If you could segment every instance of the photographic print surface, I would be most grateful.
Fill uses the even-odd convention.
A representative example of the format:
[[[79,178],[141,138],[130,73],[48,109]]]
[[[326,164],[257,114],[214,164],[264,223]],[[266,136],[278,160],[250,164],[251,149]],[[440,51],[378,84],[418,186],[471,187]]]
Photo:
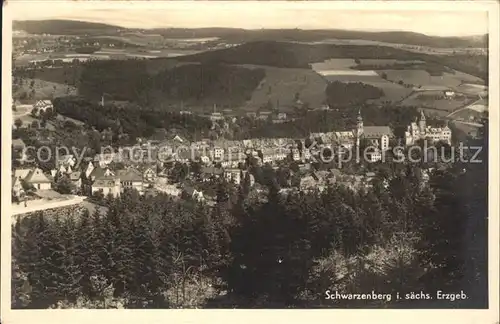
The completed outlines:
[[[410,309],[488,309],[488,155],[489,151],[488,18],[487,11],[408,11],[299,9],[267,5],[247,7],[218,3],[166,9],[131,8],[93,9],[54,3],[50,11],[30,3],[19,3],[12,8],[12,137],[11,184],[12,237],[11,309],[163,309],[182,308],[305,309],[329,308]]]

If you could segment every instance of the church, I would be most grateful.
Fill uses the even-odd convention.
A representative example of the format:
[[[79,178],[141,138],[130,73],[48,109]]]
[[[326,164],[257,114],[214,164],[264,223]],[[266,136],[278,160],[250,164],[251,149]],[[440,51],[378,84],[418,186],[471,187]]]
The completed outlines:
[[[361,140],[366,140],[370,146],[374,147],[374,150],[367,152],[368,158],[373,162],[380,161],[382,158],[382,153],[389,149],[389,140],[394,138],[394,134],[389,126],[364,126],[362,116],[359,110],[357,120],[357,126],[354,132],[356,139],[356,146],[360,147]]]
[[[405,133],[405,142],[407,146],[414,145],[418,140],[422,140],[426,139],[430,140],[434,142],[444,142],[451,145],[451,138],[452,134],[451,129],[447,126],[441,128],[428,126],[426,124],[426,119],[425,114],[421,110],[420,119],[416,121],[411,123],[408,127]]]

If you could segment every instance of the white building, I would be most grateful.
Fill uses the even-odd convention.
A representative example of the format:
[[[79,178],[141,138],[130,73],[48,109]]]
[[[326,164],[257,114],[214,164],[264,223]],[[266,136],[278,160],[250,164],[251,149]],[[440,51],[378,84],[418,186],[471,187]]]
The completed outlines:
[[[237,185],[239,185],[241,182],[241,170],[236,168],[231,168],[229,169],[225,169],[224,172],[224,176],[227,182],[233,182]]]
[[[43,111],[44,113],[49,108],[53,110],[53,105],[51,101],[49,100],[37,100],[33,106],[33,108],[36,108],[38,112],[38,114]]]
[[[451,140],[452,134],[451,129],[447,126],[440,128],[428,126],[426,124],[426,119],[422,110],[421,112],[420,118],[417,125],[417,122],[413,122],[409,125],[405,134],[405,141],[406,145],[413,145],[419,140],[424,139],[428,139],[434,142],[438,142],[441,141],[451,145]]]

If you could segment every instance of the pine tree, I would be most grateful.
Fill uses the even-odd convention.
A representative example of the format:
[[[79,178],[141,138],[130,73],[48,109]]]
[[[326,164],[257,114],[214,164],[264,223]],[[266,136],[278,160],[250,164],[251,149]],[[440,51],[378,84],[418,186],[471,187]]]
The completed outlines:
[[[25,238],[22,251],[16,259],[19,263],[21,270],[28,274],[28,278],[31,289],[31,296],[28,308],[47,308],[50,304],[46,297],[46,289],[42,270],[44,265],[43,260],[50,252],[47,248],[48,240],[50,237],[49,230],[49,226],[44,217],[43,212],[37,212],[33,218],[26,222],[27,228],[24,238]]]
[[[108,210],[104,218],[103,225],[104,250],[103,257],[104,270],[108,280],[112,283],[115,290],[115,296],[122,296],[127,289],[127,285],[133,282],[133,273],[134,263],[130,261],[133,260],[133,248],[131,240],[131,232],[126,228],[127,214],[122,210],[120,210],[118,201],[114,201]]]
[[[66,215],[61,228],[62,229],[61,236],[63,247],[61,274],[61,277],[59,289],[59,293],[71,302],[75,302],[77,298],[82,296],[82,290],[81,281],[83,276],[81,263],[78,257],[77,234],[78,229],[73,214]]]
[[[95,209],[91,219],[89,211],[85,208],[78,226],[77,239],[77,253],[76,262],[80,265],[82,276],[80,282],[82,288],[82,292],[84,296],[90,299],[97,297],[97,292],[93,291],[91,278],[95,276],[103,276],[103,271],[101,261],[99,254],[102,250],[102,242],[100,234],[102,232],[99,209]]]
[[[137,226],[133,220],[134,249],[133,255],[135,263],[135,282],[136,290],[133,292],[136,299],[136,307],[158,308],[164,305],[164,298],[161,291],[163,284],[159,271],[159,253],[158,248],[153,241],[150,220],[148,215],[144,214],[137,222]]]

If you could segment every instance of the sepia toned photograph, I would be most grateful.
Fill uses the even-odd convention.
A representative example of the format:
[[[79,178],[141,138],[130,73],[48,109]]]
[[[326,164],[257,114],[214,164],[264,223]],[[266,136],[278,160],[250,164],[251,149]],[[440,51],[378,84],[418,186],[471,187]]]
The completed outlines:
[[[82,3],[13,1],[4,6],[11,18],[11,70],[1,69],[11,80],[9,98],[3,98],[2,121],[12,139],[2,137],[3,153],[11,155],[2,167],[2,192],[12,194],[9,202],[2,197],[2,222],[7,222],[9,263],[2,252],[2,273],[8,272],[9,282],[2,281],[2,290],[10,289],[11,310],[81,309],[490,309],[499,301],[490,299],[491,262],[498,262],[498,255],[489,255],[490,221],[499,215],[491,213],[491,190],[498,180],[491,177],[490,137],[491,108],[498,118],[498,102],[490,103],[491,61],[490,57],[491,15],[478,4],[476,10],[399,9],[391,10],[350,9],[289,3],[215,3],[169,4],[157,8],[152,4],[92,5]]]

